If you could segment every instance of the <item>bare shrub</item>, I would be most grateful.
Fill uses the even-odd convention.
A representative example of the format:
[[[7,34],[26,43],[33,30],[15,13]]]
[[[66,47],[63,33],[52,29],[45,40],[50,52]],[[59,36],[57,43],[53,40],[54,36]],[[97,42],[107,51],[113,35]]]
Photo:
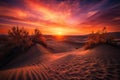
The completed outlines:
[[[103,29],[94,33],[93,31],[90,35],[89,35],[86,43],[85,46],[86,49],[92,48],[100,44],[114,44],[113,41],[114,43],[114,38],[111,36],[107,34],[106,27],[103,28]]]
[[[45,47],[47,47],[46,40],[44,36],[42,34],[39,29],[35,29],[34,32],[33,36],[32,37],[32,38],[33,43],[37,44],[36,43],[43,45]]]
[[[3,53],[4,53],[3,57],[5,57],[1,60],[1,64],[0,67],[4,66],[5,65],[15,58],[24,53],[30,48],[33,43],[32,42],[30,39],[30,35],[29,34],[24,28],[12,27],[8,32],[7,40],[4,42],[3,41],[4,46],[1,47]]]
[[[16,47],[20,47],[24,50],[32,45],[32,41],[30,39],[29,33],[23,28],[14,27],[12,28],[8,31],[8,35],[10,44],[11,44]]]
[[[6,38],[4,39],[0,39],[1,44],[3,44],[5,45],[1,47],[3,48],[0,47],[0,52],[4,53],[5,55],[4,54],[4,58],[5,59],[1,60],[1,64],[0,67],[1,67],[8,63],[15,58],[19,56],[29,50],[30,47],[34,45],[33,44],[39,43],[40,44],[46,47],[47,47],[46,42],[46,40],[38,29],[36,29],[34,30],[34,34],[32,36],[30,35],[29,34],[24,28],[14,27],[12,27],[8,32],[7,40]],[[5,40],[7,41],[2,41]]]
[[[46,47],[47,45],[46,44],[46,40],[38,29],[36,29],[35,28],[34,33],[31,37],[29,34],[24,28],[12,27],[8,32],[8,36],[9,40],[8,41],[8,45],[9,45],[14,48],[15,47],[17,47],[24,51],[25,51],[34,44],[38,43]]]

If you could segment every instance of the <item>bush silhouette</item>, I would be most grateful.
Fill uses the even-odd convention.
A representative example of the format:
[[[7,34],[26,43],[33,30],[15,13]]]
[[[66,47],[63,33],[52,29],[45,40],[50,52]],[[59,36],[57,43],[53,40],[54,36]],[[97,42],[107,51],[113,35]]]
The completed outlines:
[[[107,34],[106,27],[103,28],[103,29],[95,33],[93,32],[89,35],[86,43],[85,46],[86,49],[92,48],[100,44],[114,44],[113,41],[114,43],[114,38],[111,36]]]
[[[32,41],[30,39],[29,33],[23,28],[13,27],[8,31],[8,35],[10,44],[11,44],[16,47],[21,47],[22,49],[23,50],[24,50],[31,46],[32,45]]]
[[[15,26],[16,27],[12,27],[8,32],[8,36],[4,39],[0,39],[2,46],[4,43],[4,47],[3,45],[2,48],[0,46],[0,52],[4,53],[4,57],[6,57],[2,60],[1,61],[0,67],[8,63],[12,60],[18,56],[19,56],[29,50],[30,47],[37,43],[40,43],[38,44],[45,46],[43,47],[47,47],[46,42],[46,40],[38,29],[36,29],[35,28],[34,33],[33,35],[29,35],[29,34],[24,28],[20,28]],[[2,41],[5,40],[7,41]]]
[[[1,67],[5,65],[15,58],[24,53],[31,47],[33,43],[32,42],[30,39],[30,35],[29,34],[24,28],[13,27],[8,31],[7,40],[2,44],[4,44],[1,49],[4,50],[2,52],[4,53],[3,57],[5,58],[1,60],[0,68]]]
[[[34,32],[33,36],[32,37],[32,38],[33,43],[37,44],[36,43],[43,45],[45,47],[47,47],[46,40],[44,36],[42,34],[39,29],[35,29]]]
[[[9,43],[11,45],[15,47],[19,47],[24,51],[30,47],[34,44],[38,43],[46,47],[47,46],[46,43],[46,39],[45,39],[40,31],[41,30],[36,29],[35,28],[34,33],[31,37],[31,35],[29,35],[29,33],[23,28],[14,27],[12,28],[8,31]]]

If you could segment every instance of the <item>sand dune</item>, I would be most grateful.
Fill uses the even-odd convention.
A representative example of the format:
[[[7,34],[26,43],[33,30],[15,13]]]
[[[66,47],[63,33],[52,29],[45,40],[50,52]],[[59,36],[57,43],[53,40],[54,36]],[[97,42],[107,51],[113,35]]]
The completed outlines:
[[[120,52],[118,48],[113,47],[106,45],[102,45],[90,50],[86,50],[80,49],[74,51],[63,53],[55,54],[51,53],[46,49],[38,45],[37,45],[28,51],[29,55],[27,54],[26,54],[23,59],[23,56],[19,57],[18,60],[14,60],[18,63],[12,62],[11,65],[18,64],[19,61],[22,66],[18,65],[16,65],[20,67],[15,68],[15,66],[12,66],[12,68],[8,69],[1,70],[0,73],[0,80],[120,80],[120,75],[119,77],[120,71],[120,60],[119,55],[120,57]],[[44,58],[43,62],[41,59],[41,54]],[[45,55],[45,56],[42,55],[46,54]],[[37,49],[38,51],[35,50]],[[23,60],[22,62],[20,61]],[[40,59],[41,61],[39,61]],[[43,53],[45,54],[42,54]],[[37,61],[39,62],[36,62]],[[23,63],[25,64],[22,64]]]
[[[24,54],[21,55],[13,60],[8,64],[7,63],[7,68],[12,67],[18,67],[23,66],[27,66],[32,64],[41,63],[45,61],[46,61],[46,59],[50,58],[51,53],[45,48],[42,46],[38,44],[34,45],[33,47],[31,47],[29,51]]]
[[[52,79],[55,80],[59,78],[61,80],[118,80],[120,79],[119,75],[120,71],[120,61],[119,56],[120,56],[119,52],[120,53],[119,49],[113,49],[114,47],[103,45],[101,46],[100,46],[94,49],[86,51],[80,51],[79,53],[79,50],[74,52],[73,53],[75,54],[71,54],[63,58],[57,60],[51,63],[49,74],[50,74]]]

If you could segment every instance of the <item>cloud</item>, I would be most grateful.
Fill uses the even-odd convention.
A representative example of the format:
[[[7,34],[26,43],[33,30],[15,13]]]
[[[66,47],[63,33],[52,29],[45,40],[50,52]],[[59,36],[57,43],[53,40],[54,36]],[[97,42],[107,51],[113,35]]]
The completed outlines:
[[[71,34],[78,34],[87,33],[89,32],[89,28],[94,29],[96,29],[103,25],[109,25],[113,28],[112,26],[118,26],[119,24],[120,9],[119,8],[120,6],[115,4],[111,6],[109,0],[21,0],[18,2],[17,2],[18,0],[10,0],[12,1],[6,0],[2,0],[0,3],[0,24],[4,24],[4,26],[9,24],[10,25],[16,25],[25,26],[29,28],[39,28],[44,32],[42,33],[47,33],[47,31],[49,35],[51,31],[54,28],[61,28],[69,30]],[[94,28],[92,27],[93,25],[97,27]],[[74,30],[71,30],[72,29]]]
[[[114,7],[114,5],[110,7],[109,8],[104,10],[105,11],[100,11],[96,13],[98,14],[95,14],[95,15],[91,17],[87,20],[86,21],[84,24],[95,24],[93,25],[103,24],[107,26],[108,25],[109,27],[109,25],[113,26],[113,30],[115,26],[116,27],[119,27],[120,19],[119,20],[120,16],[120,5],[115,5]]]

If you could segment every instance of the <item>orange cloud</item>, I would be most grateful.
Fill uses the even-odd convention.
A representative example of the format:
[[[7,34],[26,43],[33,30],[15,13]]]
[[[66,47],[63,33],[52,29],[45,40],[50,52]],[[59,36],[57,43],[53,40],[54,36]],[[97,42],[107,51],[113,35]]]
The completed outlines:
[[[7,25],[11,26],[15,25],[24,27],[27,28],[32,34],[32,29],[37,28],[38,28],[45,34],[54,34],[58,32],[56,31],[63,31],[63,33],[67,35],[68,34],[86,34],[91,32],[92,31],[97,30],[105,26],[109,26],[108,29],[110,31],[117,31],[118,29],[118,27],[114,27],[114,24],[112,24],[109,22],[103,24],[101,18],[105,18],[107,17],[100,17],[99,19],[99,15],[103,14],[103,13],[99,11],[102,10],[98,8],[106,2],[107,1],[101,1],[97,3],[92,2],[90,3],[86,3],[85,5],[81,4],[82,2],[81,0],[72,0],[74,1],[68,0],[63,1],[51,0],[21,0],[22,5],[18,7],[19,6],[13,5],[11,6],[7,4],[3,6],[0,5],[0,24],[5,24],[1,26],[6,28]],[[119,21],[119,17],[115,16],[112,20],[117,22]],[[1,31],[0,33],[2,33],[2,29]],[[0,4],[4,4],[2,3],[0,3]],[[4,30],[3,30],[4,32],[6,31]],[[95,4],[94,6],[92,5]],[[106,19],[104,20],[107,21]],[[83,2],[84,3],[84,0]]]

